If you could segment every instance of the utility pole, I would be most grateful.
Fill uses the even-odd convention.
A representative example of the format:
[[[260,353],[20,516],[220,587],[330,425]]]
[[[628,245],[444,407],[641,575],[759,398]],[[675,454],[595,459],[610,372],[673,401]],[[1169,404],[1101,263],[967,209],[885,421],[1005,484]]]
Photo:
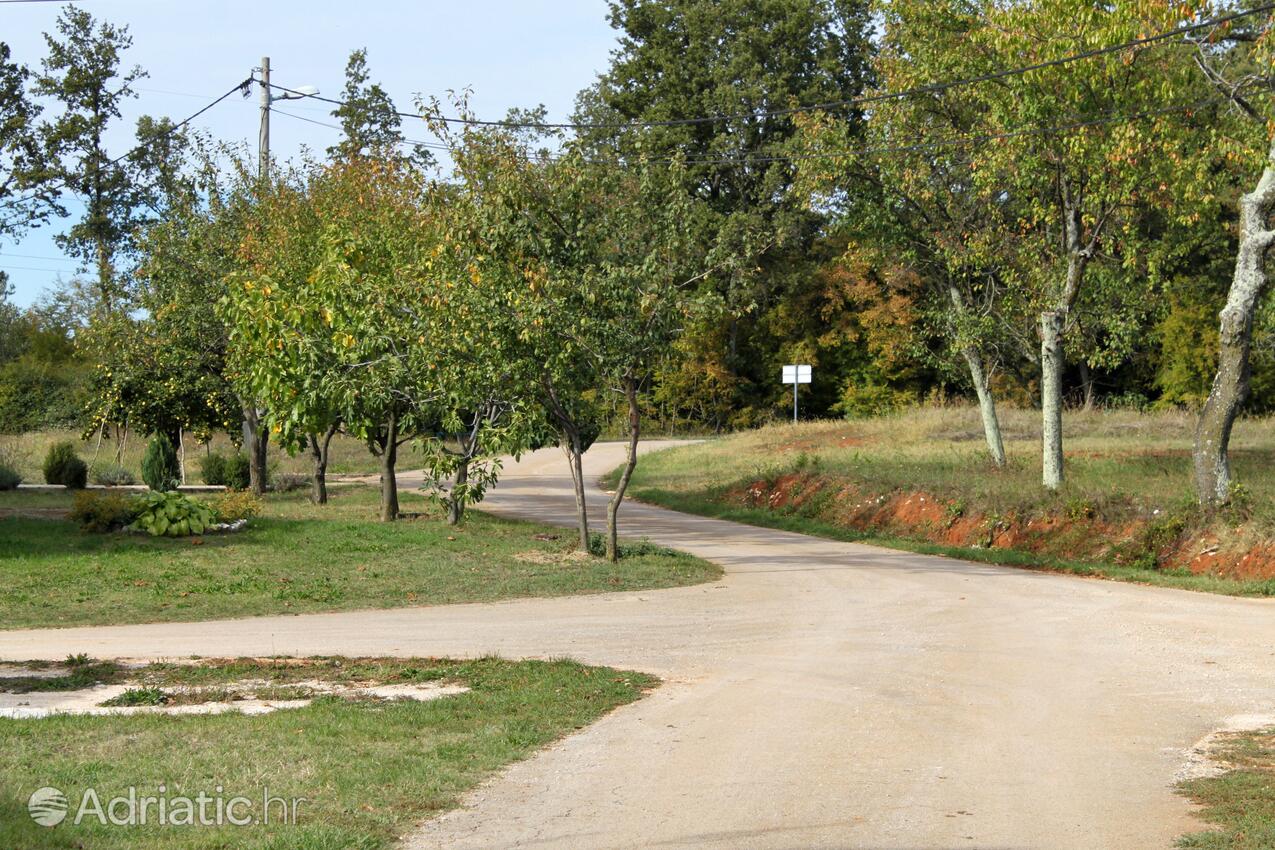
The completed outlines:
[[[270,84],[270,57],[263,57],[261,61],[260,74],[261,72],[259,151],[259,174],[263,183],[268,180],[270,169],[270,110],[272,98]]]

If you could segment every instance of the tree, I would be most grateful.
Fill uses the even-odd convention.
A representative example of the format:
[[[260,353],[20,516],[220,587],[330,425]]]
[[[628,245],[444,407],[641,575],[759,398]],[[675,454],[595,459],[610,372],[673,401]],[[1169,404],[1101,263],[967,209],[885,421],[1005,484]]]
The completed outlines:
[[[340,121],[344,136],[338,144],[327,148],[328,156],[334,159],[347,159],[363,156],[398,156],[395,149],[405,141],[401,129],[402,120],[390,97],[378,83],[370,83],[366,47],[351,52],[345,71],[346,81],[340,104],[331,114]],[[433,159],[427,148],[414,144],[410,157],[420,168],[432,164]]]
[[[837,210],[839,223],[851,243],[845,260],[847,267],[865,266],[896,282],[911,273],[922,284],[916,330],[938,336],[947,351],[962,358],[978,403],[989,453],[996,466],[1005,465],[1005,453],[992,388],[992,377],[1006,343],[1012,289],[1005,277],[1012,274],[999,249],[1010,238],[1007,206],[1001,193],[976,183],[969,146],[959,141],[976,134],[982,111],[964,87],[942,88],[912,97],[885,98],[875,105],[858,154],[837,153],[855,150],[856,127],[822,113],[801,117],[807,158],[801,161],[802,186],[810,186],[819,205]],[[985,73],[993,68],[967,56],[969,34],[983,23],[968,3],[896,1],[880,5],[882,35],[874,61],[874,77],[883,93],[918,89],[943,80],[958,63],[964,76]]]
[[[0,41],[0,236],[17,236],[34,224],[44,223],[54,208],[52,181],[33,125],[42,108],[28,97],[27,89],[30,73],[25,67],[11,61],[10,47]],[[4,290],[6,277],[0,272],[0,291]]]
[[[140,227],[135,239],[139,259],[131,301],[140,312],[96,316],[86,334],[84,349],[96,356],[94,425],[101,427],[125,417],[144,432],[161,433],[184,450],[184,432],[193,431],[198,439],[207,440],[215,431],[232,431],[240,407],[227,365],[227,329],[214,310],[227,276],[236,266],[236,250],[251,205],[251,178],[229,150],[202,150],[198,167],[192,174],[173,174],[148,203],[161,216]],[[228,175],[216,163],[224,157],[231,162]]]
[[[783,340],[773,338],[766,315],[814,273],[809,258],[824,221],[790,193],[796,166],[785,157],[798,131],[792,115],[783,111],[796,105],[843,101],[860,95],[870,79],[871,31],[867,0],[619,0],[610,4],[610,19],[621,40],[610,67],[579,98],[576,118],[596,124],[581,134],[588,157],[618,153],[628,160],[685,156],[684,189],[710,210],[697,237],[706,244],[758,259],[712,281],[728,309],[714,321],[695,327],[697,357],[682,370],[674,363],[662,371],[664,379],[711,393],[694,405],[718,407],[717,393],[729,392],[741,424],[750,424],[769,415],[776,405],[772,368]],[[710,122],[681,123],[687,116],[722,116]],[[852,107],[844,112],[856,127],[862,114]],[[708,384],[698,380],[704,370],[722,377]],[[632,122],[654,122],[656,126],[634,127]]]
[[[1245,163],[1260,160],[1260,177],[1238,200],[1239,223],[1238,244],[1230,287],[1219,317],[1217,369],[1197,425],[1193,454],[1197,499],[1206,508],[1216,508],[1230,501],[1232,484],[1229,454],[1230,433],[1250,391],[1253,330],[1256,312],[1269,286],[1266,263],[1275,235],[1269,221],[1275,209],[1275,133],[1270,132],[1272,113],[1246,96],[1253,87],[1269,85],[1271,19],[1267,16],[1255,26],[1222,26],[1199,42],[1198,65],[1204,75],[1234,106],[1231,125],[1217,135],[1221,154]],[[1209,16],[1235,8],[1229,3],[1209,4],[1200,14]]]
[[[87,209],[82,219],[55,239],[64,251],[95,268],[101,301],[108,313],[122,300],[117,259],[138,222],[140,202],[128,161],[109,156],[104,142],[108,128],[120,117],[122,104],[135,95],[132,85],[147,75],[138,67],[121,71],[121,55],[133,43],[126,28],[95,20],[88,12],[69,5],[58,18],[56,36],[45,34],[48,51],[34,89],[36,94],[59,102],[64,110],[57,118],[40,126],[40,135],[49,164],[49,172],[70,193],[83,200]]]
[[[1062,420],[1065,335],[1075,332],[1076,306],[1087,299],[1098,314],[1116,309],[1117,303],[1145,303],[1145,297],[1126,298],[1130,285],[1147,283],[1146,276],[1095,274],[1103,263],[1119,264],[1130,273],[1138,263],[1139,223],[1145,210],[1170,206],[1179,176],[1174,164],[1181,139],[1171,107],[1184,104],[1171,98],[1199,92],[1181,53],[1152,43],[1075,62],[1051,65],[973,89],[978,133],[989,140],[972,152],[972,172],[980,189],[1002,193],[1013,204],[1019,238],[1010,245],[1021,250],[1017,265],[1028,302],[1039,316],[1044,486],[1056,490],[1064,480]],[[1034,0],[1014,4],[984,3],[979,10],[984,24],[972,30],[965,54],[973,63],[950,68],[960,77],[990,61],[1000,67],[1055,59],[1175,27],[1181,18],[1179,6],[1170,2],[1100,5],[1073,0]]]
[[[356,157],[315,172],[305,184],[277,188],[278,198],[264,205],[239,249],[249,266],[232,276],[222,310],[231,331],[232,355],[245,390],[270,399],[268,422],[273,432],[294,448],[322,423],[325,432],[337,418],[349,433],[365,441],[381,463],[381,520],[394,521],[399,514],[396,466],[399,448],[420,435],[437,432],[442,392],[434,370],[428,368],[436,335],[433,305],[445,284],[432,271],[435,256],[443,251],[430,191],[413,168],[398,159]]]

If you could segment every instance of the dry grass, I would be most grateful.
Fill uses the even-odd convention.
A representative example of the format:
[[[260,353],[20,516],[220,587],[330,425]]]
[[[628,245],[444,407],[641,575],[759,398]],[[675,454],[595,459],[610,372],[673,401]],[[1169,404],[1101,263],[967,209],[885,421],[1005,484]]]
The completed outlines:
[[[634,485],[681,493],[707,492],[774,477],[800,468],[840,475],[885,490],[916,489],[961,502],[982,513],[1003,514],[1064,509],[1082,503],[1117,520],[1123,513],[1179,510],[1192,501],[1190,450],[1195,418],[1186,412],[1072,411],[1064,417],[1067,483],[1059,493],[1049,493],[1040,484],[1040,416],[1038,411],[1007,409],[1000,411],[1009,462],[1006,468],[997,470],[989,461],[977,410],[971,407],[930,407],[872,420],[819,422],[769,427],[696,446],[652,455],[640,464]],[[1268,475],[1275,457],[1275,433],[1271,419],[1246,419],[1237,424],[1232,445],[1237,480],[1242,486],[1251,530],[1264,534],[1275,528],[1275,476]]]
[[[81,458],[98,468],[115,465],[119,446],[113,439],[103,440],[99,448],[96,437],[81,441],[77,432],[61,430],[47,430],[15,435],[0,435],[0,446],[12,449],[19,463],[19,469],[27,483],[43,483],[41,465],[50,445],[56,442],[69,440],[75,443]],[[377,463],[364,442],[340,434],[332,441],[329,474],[369,474],[378,472]],[[188,483],[203,483],[199,476],[199,460],[208,452],[234,453],[236,448],[225,434],[218,434],[208,446],[196,444],[191,437],[186,447]],[[269,462],[274,473],[309,474],[312,470],[311,460],[304,452],[292,457],[272,444],[269,454]],[[141,460],[148,440],[143,434],[131,433],[125,442],[122,464],[141,482]],[[410,466],[412,455],[409,449],[400,454],[405,469]]]

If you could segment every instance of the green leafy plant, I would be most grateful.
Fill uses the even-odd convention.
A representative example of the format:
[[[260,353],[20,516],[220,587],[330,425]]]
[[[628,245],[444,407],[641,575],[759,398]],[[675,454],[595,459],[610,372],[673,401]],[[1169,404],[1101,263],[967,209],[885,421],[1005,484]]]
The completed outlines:
[[[136,518],[142,505],[136,497],[127,494],[114,492],[93,492],[85,490],[75,495],[72,511],[68,516],[86,532],[103,533],[118,530],[131,524]]]
[[[12,449],[5,447],[0,447],[0,491],[16,489],[23,479],[18,470],[19,466],[16,454]]]
[[[119,707],[156,706],[168,703],[170,699],[169,694],[159,688],[151,687],[144,687],[140,688],[129,688],[122,693],[101,703],[102,707]]]
[[[169,438],[164,433],[156,433],[149,442],[142,463],[142,476],[144,481],[151,490],[162,492],[173,490],[180,484],[181,474],[176,452]]]
[[[142,506],[135,520],[129,527],[134,530],[144,531],[154,536],[178,537],[203,534],[207,527],[215,522],[212,508],[199,500],[171,491],[167,492],[152,492],[142,498]]]
[[[50,447],[43,464],[43,473],[46,483],[65,486],[72,489],[82,489],[87,485],[88,468],[84,461],[77,456],[74,444],[70,442],[58,442]]]
[[[226,463],[226,481],[225,486],[233,490],[247,490],[250,486],[250,459],[246,454],[236,453],[228,456]],[[262,470],[264,475],[269,479],[268,470]]]
[[[111,464],[92,471],[91,477],[94,483],[103,486],[128,486],[136,483],[136,478],[131,471],[119,465]]]
[[[218,452],[211,452],[199,460],[201,477],[205,484],[212,486],[224,486],[226,482],[226,467],[227,461],[226,456]]]
[[[214,499],[210,505],[217,522],[230,523],[243,519],[247,519],[259,514],[263,506],[261,500],[252,493],[245,491],[236,491],[223,494]]]

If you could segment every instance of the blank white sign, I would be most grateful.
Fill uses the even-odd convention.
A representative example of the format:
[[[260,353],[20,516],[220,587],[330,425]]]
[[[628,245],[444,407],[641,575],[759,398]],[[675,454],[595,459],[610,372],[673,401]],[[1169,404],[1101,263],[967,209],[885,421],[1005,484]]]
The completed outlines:
[[[811,383],[812,367],[807,364],[795,364],[782,366],[782,383],[789,384],[806,384]]]

